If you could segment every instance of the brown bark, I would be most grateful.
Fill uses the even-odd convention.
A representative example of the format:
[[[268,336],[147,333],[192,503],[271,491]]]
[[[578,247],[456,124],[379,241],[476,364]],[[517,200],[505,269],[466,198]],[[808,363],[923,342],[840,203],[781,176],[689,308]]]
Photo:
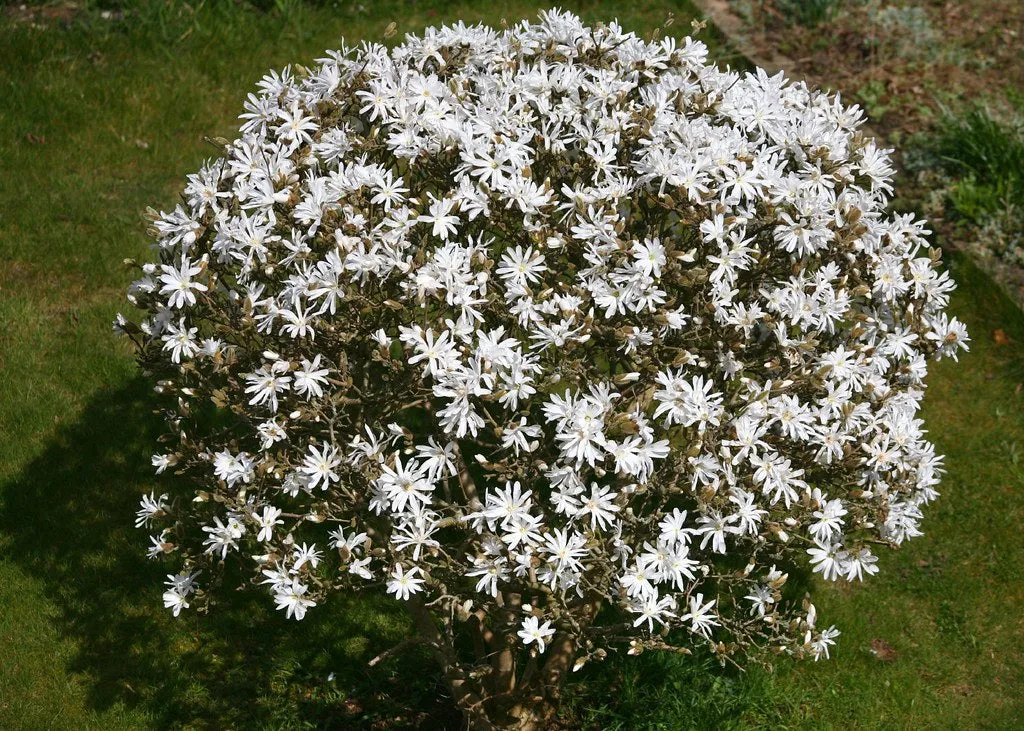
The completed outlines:
[[[426,638],[434,652],[435,657],[441,666],[446,680],[452,692],[456,704],[463,712],[471,729],[475,731],[496,731],[496,726],[488,719],[483,700],[474,688],[472,681],[463,670],[454,648],[447,637],[441,633],[429,611],[420,600],[414,598],[409,601],[414,621],[420,634]]]
[[[565,676],[575,659],[576,646],[574,638],[566,634],[559,634],[549,646],[544,654],[545,662],[541,665],[533,660],[524,674],[514,703],[508,711],[509,728],[519,731],[539,731],[549,726],[560,705],[562,688]]]
[[[441,631],[425,605],[414,598],[409,604],[418,630],[432,648],[457,705],[464,713],[468,726],[475,731],[539,731],[549,727],[558,709],[565,680],[576,658],[577,636],[565,630],[556,634],[544,653],[531,659],[521,673],[517,673],[515,640],[502,632],[495,632],[486,625],[486,616],[476,612],[473,630],[475,651],[480,661],[480,649],[486,649],[491,670],[482,678],[475,679],[467,673],[454,647],[450,633]],[[601,605],[600,597],[594,596],[576,610],[579,629],[584,629],[591,624]],[[517,594],[501,597],[501,602],[510,612],[512,627],[522,600]]]
[[[492,666],[494,671],[488,683],[488,689],[492,695],[506,696],[514,692],[516,686],[515,641],[515,635],[510,637],[502,633],[494,633],[488,630]],[[520,594],[510,594],[498,593],[498,603],[505,610],[508,627],[514,627],[522,603]]]
[[[504,727],[518,731],[537,731],[549,727],[560,705],[563,686],[576,658],[578,638],[574,634],[559,631],[548,646],[544,654],[530,661],[504,705],[504,712],[500,720]],[[584,630],[592,623],[601,606],[601,597],[595,594],[589,597],[585,603],[577,608],[578,613],[576,617],[579,627]]]

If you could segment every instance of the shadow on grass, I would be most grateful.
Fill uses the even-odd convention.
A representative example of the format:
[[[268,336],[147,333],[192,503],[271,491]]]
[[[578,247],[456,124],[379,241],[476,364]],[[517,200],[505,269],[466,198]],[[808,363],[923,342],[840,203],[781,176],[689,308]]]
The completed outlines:
[[[78,651],[67,671],[84,676],[90,704],[100,711],[120,703],[144,712],[156,727],[383,728],[462,728],[436,667],[423,652],[411,649],[370,669],[367,660],[401,640],[409,625],[388,599],[336,597],[298,622],[285,620],[264,591],[220,589],[219,603],[205,617],[186,611],[176,620],[161,606],[162,579],[175,568],[146,560],[147,533],[132,526],[140,493],[168,488],[166,482],[153,476],[148,462],[162,430],[148,383],[139,377],[118,390],[99,393],[77,423],[60,431],[51,446],[6,488],[0,514],[0,531],[9,536],[9,558],[39,580],[57,612],[54,618],[58,632],[77,643]],[[684,718],[712,725],[733,722],[768,700],[759,676],[748,678],[720,668],[709,658],[668,657],[656,653],[636,658],[622,656],[590,667],[573,679],[563,717],[569,726],[588,728],[667,728]]]
[[[156,726],[353,728],[368,725],[459,727],[439,681],[439,673],[426,656],[409,651],[370,670],[367,660],[401,640],[407,625],[392,603],[338,597],[297,623],[285,620],[264,592],[221,590],[221,602],[204,617],[185,612],[176,620],[161,606],[162,579],[173,569],[145,559],[146,533],[133,527],[133,514],[142,491],[157,487],[148,463],[161,427],[148,384],[139,377],[120,390],[99,393],[76,424],[61,430],[51,446],[6,488],[0,515],[0,531],[9,536],[9,559],[43,582],[45,593],[58,610],[53,620],[59,633],[77,643],[79,650],[67,671],[85,676],[89,704],[100,710],[119,703],[142,710]]]

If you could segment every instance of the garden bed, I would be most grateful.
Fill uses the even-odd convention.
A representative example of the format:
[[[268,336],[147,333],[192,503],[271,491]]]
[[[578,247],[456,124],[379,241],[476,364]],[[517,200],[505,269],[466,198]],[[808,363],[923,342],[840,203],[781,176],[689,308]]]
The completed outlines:
[[[785,69],[788,78],[804,78],[816,86],[839,91],[846,99],[858,102],[869,118],[870,129],[896,148],[901,169],[894,206],[926,216],[943,248],[965,250],[1023,307],[1024,303],[1024,152],[1024,6],[1011,0],[983,0],[973,3],[806,0],[699,0],[698,5],[714,19],[734,45],[759,65]]]

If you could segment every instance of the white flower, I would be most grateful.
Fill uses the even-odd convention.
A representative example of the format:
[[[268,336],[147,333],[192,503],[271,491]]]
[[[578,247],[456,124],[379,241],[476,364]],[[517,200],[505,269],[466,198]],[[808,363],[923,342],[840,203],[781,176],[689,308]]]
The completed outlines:
[[[368,556],[364,558],[353,561],[348,568],[348,572],[367,580],[373,580],[374,576],[369,567],[371,560]]]
[[[416,576],[422,573],[420,567],[412,567],[406,572],[400,564],[395,564],[391,577],[386,586],[387,593],[394,594],[396,599],[408,600],[411,595],[421,592],[425,580]]]
[[[694,39],[646,41],[613,23],[589,28],[569,12],[547,11],[538,20],[497,30],[460,24],[409,36],[395,48],[370,43],[326,53],[309,67],[267,74],[245,102],[238,137],[186,181],[181,205],[152,217],[157,252],[128,290],[141,322],[118,316],[114,329],[132,337],[170,427],[152,467],[195,479],[195,489],[148,494],[134,517],[151,537],[146,554],[195,566],[235,561],[261,581],[287,616],[299,618],[334,591],[367,590],[406,600],[419,593],[445,633],[460,621],[507,622],[542,653],[559,623],[585,659],[621,640],[636,653],[663,642],[679,649],[704,644],[719,626],[730,656],[760,643],[794,656],[827,657],[835,631],[815,632],[816,613],[779,599],[786,576],[769,563],[807,563],[827,580],[864,581],[880,569],[869,545],[920,536],[923,513],[937,495],[944,468],[920,416],[929,361],[968,350],[965,326],[946,313],[954,283],[929,252],[925,222],[890,212],[891,155],[856,130],[863,115],[832,96],[760,71],[738,72],[707,64],[707,47]],[[167,587],[163,602],[175,613],[199,603],[185,581]]]
[[[507,544],[509,551],[515,551],[520,545],[524,548],[536,546],[542,539],[543,518],[527,514],[522,514],[502,523],[503,534],[501,539]]]
[[[529,512],[533,504],[532,497],[533,493],[529,490],[523,491],[521,485],[518,481],[514,483],[506,483],[505,488],[496,490],[493,494],[489,492],[485,495],[486,503],[482,514],[492,526],[497,522],[510,525],[515,520],[529,516]]]
[[[840,632],[833,625],[827,629],[822,631],[815,640],[811,641],[811,650],[814,656],[814,660],[817,661],[822,657],[829,658],[829,647],[835,644],[835,637],[839,636]]]
[[[705,604],[703,600],[704,596],[701,592],[689,598],[689,605],[690,611],[680,617],[684,621],[690,620],[690,631],[709,637],[712,627],[719,626],[719,622],[713,618],[717,616],[712,610],[717,601],[712,600]]]
[[[474,589],[479,592],[485,592],[496,598],[498,590],[497,586],[499,581],[508,581],[509,575],[505,568],[506,559],[499,557],[493,558],[473,558],[473,568],[467,572],[466,576],[478,579]]]
[[[192,357],[199,351],[199,347],[196,343],[197,327],[188,327],[182,317],[176,326],[172,323],[166,323],[166,333],[160,338],[164,341],[163,349],[171,352],[171,359],[174,364],[180,363],[183,358],[187,359]]]
[[[451,198],[436,199],[432,193],[427,193],[431,199],[429,214],[420,214],[417,221],[432,224],[431,235],[446,240],[457,231],[459,220],[458,216],[452,213],[455,203]]]
[[[816,541],[825,542],[838,535],[844,523],[843,518],[848,512],[840,499],[826,501],[821,509],[814,511],[812,515],[818,520],[809,525],[809,531]]]
[[[540,278],[540,274],[548,269],[544,262],[544,256],[540,253],[534,251],[532,247],[528,247],[524,250],[521,246],[517,245],[503,254],[501,264],[496,273],[508,283],[512,285],[524,286],[538,282]]]
[[[168,575],[166,583],[169,588],[162,595],[164,606],[172,610],[173,616],[177,617],[183,608],[189,608],[188,597],[195,592],[195,579],[199,572],[181,573],[173,575]]]
[[[528,453],[534,451],[539,445],[538,438],[542,436],[542,431],[539,426],[526,424],[526,417],[522,417],[518,424],[510,424],[505,427],[501,438],[503,448],[513,450],[516,455],[523,451]]]
[[[248,403],[252,405],[266,404],[275,413],[278,409],[278,394],[290,389],[291,377],[282,374],[288,365],[283,363],[283,368],[277,365],[280,361],[270,366],[264,366],[252,373],[246,375],[248,385],[244,392],[254,394]]]
[[[167,468],[175,463],[175,459],[172,455],[164,454],[154,454],[151,459],[152,464],[156,469],[156,474],[160,474],[166,470]]]
[[[222,560],[226,558],[229,551],[238,548],[238,540],[245,532],[244,525],[234,517],[229,517],[226,523],[218,516],[214,516],[214,526],[205,526],[201,529],[209,535],[204,542],[207,547],[206,552],[212,554],[219,552]]]
[[[806,551],[810,555],[814,573],[820,572],[825,580],[834,580],[846,573],[849,554],[837,543],[825,543],[817,542],[817,546]]]
[[[633,565],[620,579],[620,583],[626,591],[628,596],[641,599],[656,599],[658,594],[655,584],[660,577],[654,561],[649,557],[642,556],[635,561]]]
[[[321,356],[317,354],[312,361],[303,358],[301,368],[295,371],[293,389],[308,399],[321,397],[324,393],[323,387],[327,384],[327,376],[330,372],[330,368],[319,368]]]
[[[578,533],[573,533],[566,530],[557,529],[546,534],[543,549],[555,563],[558,571],[579,571],[582,567],[581,559],[587,556],[589,552],[586,548],[586,538]]]
[[[191,261],[183,256],[180,264],[177,268],[167,265],[162,265],[163,274],[159,278],[164,284],[159,293],[168,295],[168,307],[179,308],[196,304],[196,296],[194,292],[205,292],[208,288],[203,284],[193,281],[191,278],[203,271],[203,265],[193,265]]]
[[[591,492],[589,498],[581,498],[580,514],[589,514],[592,529],[600,528],[607,529],[615,518],[615,513],[619,511],[620,507],[612,502],[618,497],[617,493],[611,491],[609,487],[599,487],[595,482],[591,486]]]
[[[382,466],[383,471],[377,483],[389,501],[392,510],[397,513],[405,511],[407,507],[426,505],[430,503],[433,485],[427,478],[427,473],[423,466],[411,458],[403,467],[400,457],[397,452],[394,457],[394,467]]]
[[[653,625],[655,621],[663,626],[667,624],[666,620],[676,616],[672,610],[676,608],[675,598],[668,596],[659,598],[655,595],[638,600],[630,609],[639,615],[633,622],[633,627],[638,627],[646,621],[648,632],[653,631]]]
[[[276,525],[282,525],[284,521],[279,519],[279,517],[283,511],[280,509],[269,505],[264,507],[261,515],[254,515],[254,519],[260,529],[256,539],[261,542],[271,541],[273,530]]]
[[[336,470],[342,463],[337,448],[329,444],[323,444],[319,450],[315,445],[310,445],[299,471],[309,478],[309,487],[314,490],[318,485],[326,490],[331,483],[338,482],[340,478]]]
[[[873,555],[869,549],[862,547],[854,553],[848,554],[845,569],[845,577],[848,581],[859,580],[863,580],[864,574],[873,575],[878,573],[879,569],[877,565],[878,558]]]
[[[522,627],[517,634],[522,640],[524,645],[528,645],[532,643],[536,643],[538,652],[543,653],[546,648],[546,643],[555,633],[550,621],[546,621],[542,624],[539,623],[539,619],[532,615],[525,618],[522,623]]]
[[[259,434],[261,438],[261,449],[265,450],[270,449],[272,445],[287,438],[287,433],[283,425],[274,418],[261,423],[257,428]]]
[[[137,512],[135,527],[149,526],[151,520],[155,517],[163,515],[167,508],[168,493],[164,493],[158,499],[152,491],[149,495],[144,495],[140,501],[140,508]]]
[[[290,583],[281,586],[274,597],[278,609],[286,610],[286,618],[303,619],[308,608],[315,607],[317,602],[307,596],[308,586],[300,582],[298,578],[293,578]]]
[[[314,569],[318,566],[322,557],[322,553],[317,550],[315,544],[309,546],[304,542],[301,547],[295,548],[293,555],[294,562],[291,569],[297,573],[302,567],[308,563]]]

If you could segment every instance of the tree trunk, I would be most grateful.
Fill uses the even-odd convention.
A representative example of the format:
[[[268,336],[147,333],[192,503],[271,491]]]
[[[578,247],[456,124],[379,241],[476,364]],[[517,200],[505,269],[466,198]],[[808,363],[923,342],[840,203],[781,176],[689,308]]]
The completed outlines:
[[[530,661],[519,677],[513,679],[513,686],[506,692],[485,692],[483,696],[489,719],[499,728],[517,731],[538,731],[549,727],[558,710],[565,677],[574,662],[576,648],[572,637],[560,633],[548,647],[545,653]]]
[[[518,731],[540,731],[549,727],[559,708],[564,679],[575,658],[575,644],[570,636],[560,634],[549,647],[543,657],[546,662],[532,675],[524,674],[513,704],[507,712],[508,728]],[[531,666],[527,673],[535,667]]]
[[[558,704],[551,699],[537,697],[529,699],[529,703],[522,703],[511,709],[509,717],[510,723],[504,727],[510,731],[543,731],[550,727],[551,722],[558,710]]]
[[[481,643],[490,655],[490,672],[482,676],[471,676],[458,656],[449,627],[439,628],[427,607],[413,597],[410,607],[418,630],[433,650],[457,705],[464,714],[468,727],[474,731],[540,731],[549,728],[559,708],[564,682],[576,658],[576,637],[563,631],[556,634],[544,653],[532,659],[520,673],[516,671],[515,648],[501,633],[492,633],[479,615],[476,630],[480,636],[476,641],[477,655]],[[587,627],[600,607],[600,598],[593,597],[580,607],[580,624]],[[518,606],[517,597],[511,604]]]
[[[457,705],[464,714],[470,729],[474,731],[496,731],[497,727],[488,719],[483,700],[474,688],[474,684],[463,670],[456,653],[448,638],[439,631],[429,611],[420,600],[414,598],[409,601],[413,617],[420,634],[427,639],[442,670]]]

